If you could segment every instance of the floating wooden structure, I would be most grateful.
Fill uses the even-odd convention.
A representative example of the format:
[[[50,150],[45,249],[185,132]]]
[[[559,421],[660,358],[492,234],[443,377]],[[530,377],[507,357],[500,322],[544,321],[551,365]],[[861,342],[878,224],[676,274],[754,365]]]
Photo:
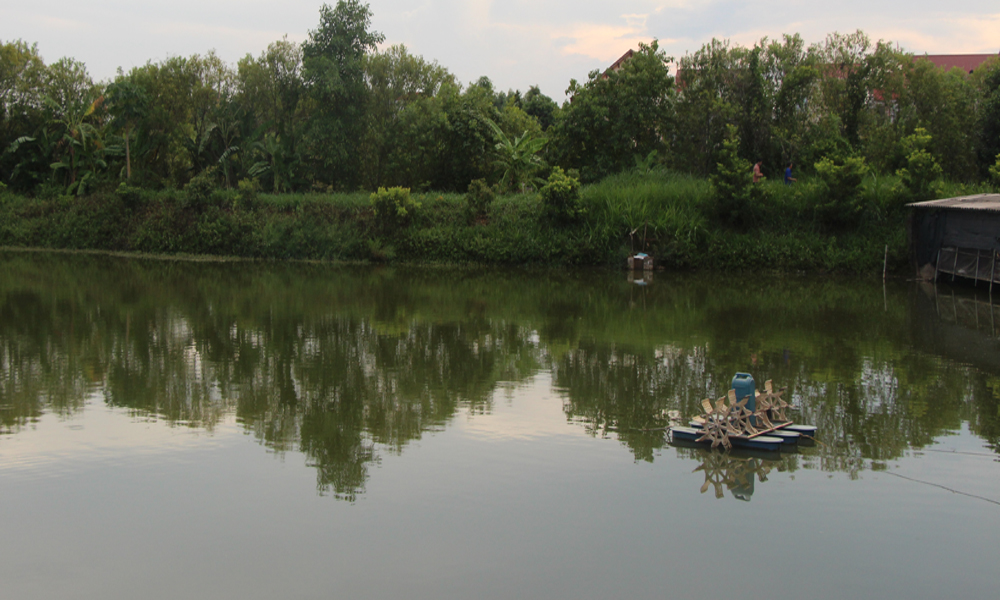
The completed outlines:
[[[914,210],[911,222],[911,252],[914,264],[919,274],[926,279],[955,281],[959,277],[977,284],[984,283],[992,290],[993,284],[1000,283],[1000,194],[981,194],[909,204]]]
[[[628,258],[628,267],[630,271],[653,271],[653,257],[650,256],[644,253],[639,253]]]
[[[733,378],[733,387],[724,398],[719,399],[714,405],[709,398],[702,401],[703,414],[690,422],[690,427],[675,426],[670,428],[671,439],[689,443],[698,443],[715,448],[741,448],[774,451],[780,450],[782,446],[796,446],[802,439],[815,440],[816,427],[795,424],[785,414],[790,405],[782,399],[785,389],[775,390],[770,380],[765,382],[765,392],[756,391],[753,379],[749,374],[739,373]]]

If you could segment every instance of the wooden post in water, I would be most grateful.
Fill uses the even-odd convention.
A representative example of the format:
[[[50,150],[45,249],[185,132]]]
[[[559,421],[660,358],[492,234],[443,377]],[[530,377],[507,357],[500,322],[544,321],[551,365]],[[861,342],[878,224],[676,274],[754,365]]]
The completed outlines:
[[[978,287],[979,271],[981,251],[980,249],[977,249],[977,257],[975,271],[975,280],[974,287]]]
[[[883,281],[885,281],[887,272],[887,261],[888,247],[886,244],[885,249],[884,263],[883,276]]]
[[[995,275],[996,259],[997,253],[995,250],[993,253],[993,257],[991,271],[989,291],[990,297],[992,297],[992,292]]]

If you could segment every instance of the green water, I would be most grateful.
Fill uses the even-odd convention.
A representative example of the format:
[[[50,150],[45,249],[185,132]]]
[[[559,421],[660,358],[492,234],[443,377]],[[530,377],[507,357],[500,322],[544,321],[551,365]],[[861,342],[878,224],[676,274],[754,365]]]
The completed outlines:
[[[877,280],[656,274],[647,285],[635,285],[622,272],[349,268],[312,264],[200,263],[6,251],[0,257],[0,589],[10,598],[686,598],[714,594],[746,597],[891,598],[988,597],[995,593],[991,559],[1000,519],[1000,311],[983,292]],[[786,387],[798,421],[819,426],[819,443],[773,457],[671,447],[664,429],[672,417],[694,417],[703,398],[722,396],[737,370]]]

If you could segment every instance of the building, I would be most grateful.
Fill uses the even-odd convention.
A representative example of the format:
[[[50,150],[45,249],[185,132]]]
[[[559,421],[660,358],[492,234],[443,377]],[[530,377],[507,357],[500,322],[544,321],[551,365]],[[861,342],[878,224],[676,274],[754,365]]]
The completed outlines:
[[[609,73],[618,71],[626,61],[630,59],[635,53],[635,50],[630,49],[613,63],[605,72],[605,77]]]
[[[928,55],[914,55],[914,60],[924,59],[928,60],[938,67],[947,70],[957,67],[970,74],[980,67],[983,63],[992,58],[999,58],[1000,54],[978,54]]]
[[[911,224],[911,255],[918,271],[924,278],[937,280],[949,276],[951,280],[961,277],[975,282],[1000,283],[1000,203],[1000,194],[982,194],[923,202],[907,205],[914,209]]]

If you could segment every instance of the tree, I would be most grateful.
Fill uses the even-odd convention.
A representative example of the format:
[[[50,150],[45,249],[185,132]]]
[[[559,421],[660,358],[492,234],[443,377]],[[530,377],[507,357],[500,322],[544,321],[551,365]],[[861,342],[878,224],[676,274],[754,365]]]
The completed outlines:
[[[738,129],[733,125],[729,125],[720,149],[715,153],[716,169],[710,177],[714,194],[713,217],[729,225],[746,225],[751,223],[756,205],[764,198],[760,184],[753,184],[750,162],[740,157],[738,149],[740,145]]]
[[[899,170],[896,174],[901,178],[902,191],[913,201],[923,201],[935,198],[940,192],[940,181],[943,171],[933,156],[928,150],[932,142],[932,136],[923,128],[917,127],[913,134],[903,139],[901,145],[907,161],[907,167]]]
[[[365,78],[368,89],[365,110],[365,129],[360,150],[365,184],[372,189],[384,186],[390,166],[390,157],[399,135],[400,118],[408,105],[422,98],[434,98],[443,84],[454,84],[454,78],[448,71],[435,62],[427,62],[421,57],[410,54],[403,45],[395,45],[382,52],[366,55],[364,62]]]
[[[96,177],[98,168],[105,168],[106,164],[100,154],[103,143],[98,119],[103,99],[98,88],[94,85],[82,63],[64,57],[49,67],[46,84],[45,104],[48,110],[49,128],[56,136],[54,160],[50,165],[54,174],[62,171],[66,172],[64,185],[68,193],[83,194]],[[79,179],[81,166],[85,168],[84,177]]]
[[[918,59],[908,72],[906,80],[906,105],[909,110],[904,125],[923,127],[930,136],[930,143],[926,148],[949,177],[956,179],[968,179],[977,174],[976,156],[975,121],[975,89],[965,72],[957,68],[947,72],[925,59]],[[908,152],[901,156],[904,160],[909,156]]]
[[[523,111],[537,120],[543,131],[548,129],[554,124],[559,108],[558,104],[549,97],[543,94],[540,90],[538,86],[531,86],[522,99],[519,106]]]
[[[324,4],[320,10],[320,24],[316,30],[310,31],[309,38],[302,46],[304,73],[309,92],[316,109],[307,136],[309,156],[317,180],[336,184],[341,187],[353,187],[358,182],[359,164],[357,146],[364,133],[364,111],[367,93],[364,78],[364,57],[385,39],[381,33],[370,31],[372,13],[368,5],[355,0],[339,0],[335,8]]]
[[[977,127],[978,133],[978,153],[979,165],[982,173],[986,174],[1000,151],[1000,59],[994,59],[983,65],[974,73],[980,97],[980,103]]]
[[[763,58],[764,79],[771,87],[772,124],[770,153],[763,157],[773,165],[781,165],[802,158],[803,151],[807,148],[814,127],[822,117],[815,89],[820,76],[817,53],[813,50],[807,50],[801,36],[784,35],[782,41],[760,42],[766,49]]]
[[[133,131],[138,124],[147,114],[149,107],[149,97],[143,89],[134,83],[124,78],[109,85],[105,93],[105,105],[112,118],[112,126],[122,130],[125,144],[126,158],[126,179],[131,179],[131,162],[130,141]]]
[[[823,200],[814,207],[815,214],[822,223],[835,227],[844,227],[855,224],[863,211],[864,207],[861,200],[861,188],[864,177],[869,170],[863,157],[855,156],[836,155],[829,157],[825,157],[813,166],[823,184]]]
[[[604,73],[593,71],[583,86],[573,80],[567,92],[573,99],[564,105],[552,130],[554,159],[564,167],[579,169],[583,180],[592,181],[623,170],[634,164],[634,155],[646,156],[653,151],[667,150],[664,140],[670,134],[674,104],[673,79],[666,65],[671,61],[653,40],[651,45],[640,44],[639,50],[616,71]]]
[[[302,71],[302,48],[286,38],[272,43],[257,59],[249,55],[239,61],[237,71],[236,109],[230,109],[224,119],[219,124],[219,137],[225,141],[222,145],[226,178],[233,155],[242,156],[241,150],[249,149],[254,143],[262,141],[264,135],[271,134],[281,141],[283,155],[299,155],[302,137],[308,124],[309,112],[305,83]]]
[[[729,43],[714,39],[694,54],[681,58],[678,70],[678,99],[676,105],[676,125],[673,141],[677,168],[706,176],[716,171],[715,155],[728,135],[727,127],[735,123],[737,111],[731,93],[741,58],[741,53],[729,47]]]
[[[33,155],[38,149],[34,142],[44,136],[44,85],[47,74],[46,66],[38,53],[37,44],[31,46],[22,40],[0,44],[0,177],[16,188],[25,189],[33,185],[44,175],[48,174],[48,155],[27,157],[25,151],[30,145]]]
[[[495,97],[491,88],[478,84],[472,84],[464,92],[456,86],[445,85],[439,95],[446,120],[441,148],[440,169],[432,185],[437,189],[460,191],[466,189],[471,181],[487,177],[491,171],[490,152],[494,145],[494,135],[485,120],[500,121],[503,117],[494,104]]]

